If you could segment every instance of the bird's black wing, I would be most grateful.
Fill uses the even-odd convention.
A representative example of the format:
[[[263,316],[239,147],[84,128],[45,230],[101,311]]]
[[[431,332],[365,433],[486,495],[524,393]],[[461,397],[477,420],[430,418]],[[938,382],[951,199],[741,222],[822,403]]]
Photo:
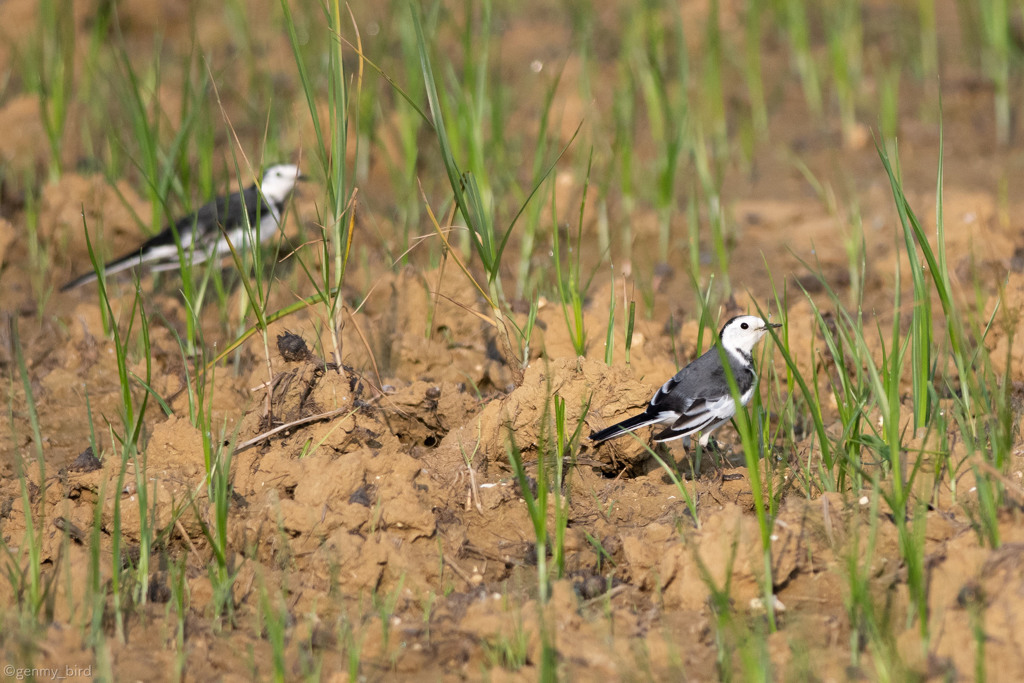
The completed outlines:
[[[717,350],[712,348],[681,370],[661,387],[651,400],[648,411],[669,411],[684,412],[688,404],[697,399],[706,398],[718,393],[711,386],[720,378],[725,378]]]
[[[197,249],[207,242],[211,234],[215,240],[219,233],[219,223],[233,212],[238,213],[242,205],[237,192],[227,196],[221,196],[205,204],[195,211],[174,221],[163,230],[145,241],[131,252],[109,264],[119,263],[125,259],[138,258],[140,254],[144,256],[160,247],[176,247],[178,240],[187,251],[193,240],[193,231],[198,235]]]
[[[713,347],[711,349],[671,378],[655,395],[647,409],[648,414],[671,415],[675,417],[670,426],[654,437],[656,441],[668,440],[711,429],[732,417],[736,408],[718,350]],[[741,394],[745,393],[751,384],[754,376],[752,370],[732,363],[734,377]]]

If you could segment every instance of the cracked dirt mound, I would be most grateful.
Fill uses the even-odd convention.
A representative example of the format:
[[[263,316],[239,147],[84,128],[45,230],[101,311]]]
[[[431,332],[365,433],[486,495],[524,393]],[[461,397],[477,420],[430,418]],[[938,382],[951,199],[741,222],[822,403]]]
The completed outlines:
[[[206,487],[202,434],[185,418],[153,416],[144,455],[153,521],[160,533],[147,610],[155,624],[134,629],[118,660],[129,672],[137,663],[135,649],[162,637],[158,626],[175,581],[185,580],[189,597],[189,670],[214,675],[243,665],[238,639],[266,657],[269,645],[248,635],[257,613],[247,609],[274,585],[294,618],[287,651],[292,658],[308,646],[339,667],[348,648],[338,633],[357,634],[363,662],[385,662],[390,672],[418,676],[482,667],[502,644],[524,633],[527,670],[543,657],[539,617],[545,613],[559,643],[572,649],[561,665],[576,675],[621,675],[643,641],[650,674],[670,676],[680,656],[689,671],[714,670],[712,587],[727,588],[733,605],[754,615],[765,577],[747,470],[706,468],[696,480],[682,482],[700,512],[698,529],[681,492],[642,446],[627,438],[581,449],[575,462],[565,462],[569,522],[564,544],[565,580],[553,583],[551,600],[542,611],[537,603],[534,531],[508,457],[513,442],[525,459],[527,479],[537,479],[540,456],[550,461],[554,396],[565,400],[567,424],[574,426],[589,402],[585,428],[604,426],[645,401],[654,388],[632,370],[587,358],[535,361],[514,391],[482,400],[462,382],[417,380],[380,391],[351,367],[334,368],[311,352],[290,360],[275,354],[274,420],[297,425],[258,440],[231,458],[232,494],[227,531],[237,626],[219,634],[206,617],[218,599],[205,568],[213,559],[203,530],[216,524]],[[821,651],[848,647],[853,636],[843,614],[851,540],[876,524],[872,566],[862,568],[873,591],[891,591],[895,601],[907,601],[895,524],[863,502],[831,493],[809,499],[800,494],[792,468],[761,464],[765,486],[790,491],[773,524],[772,575],[783,633]],[[921,660],[910,628],[897,646],[910,665],[970,670],[974,661],[962,642],[971,636],[970,615],[982,604],[1001,614],[986,624],[995,661],[1020,662],[1012,627],[1014,552],[1024,540],[1012,515],[1000,525],[1004,546],[999,552],[983,549],[969,519],[951,507],[925,513],[931,578],[930,617],[941,665]],[[87,594],[90,543],[101,543],[102,582],[110,581],[114,505],[119,505],[122,564],[131,567],[140,540],[136,461],[122,473],[115,457],[100,463],[83,456],[41,481],[29,470],[29,504],[44,513],[42,560],[55,581],[54,618],[71,619]],[[97,374],[89,384],[102,404],[102,366],[113,363],[100,331],[99,317],[80,314],[78,330],[65,339],[62,363],[39,363],[37,392],[45,426],[66,412],[51,403],[62,387],[82,386],[67,375]],[[247,378],[219,380],[218,415],[247,411],[232,427],[238,443],[266,434],[265,405],[251,389],[264,381],[266,367],[255,362]],[[16,479],[6,477],[3,486],[5,538],[20,538],[25,518]],[[52,631],[43,638],[72,662],[82,661],[81,651],[61,645],[64,635]],[[770,655],[781,666],[794,666],[792,651],[781,643]],[[390,623],[384,626],[369,605],[389,599]],[[842,674],[845,657],[825,658],[821,670]],[[735,434],[724,429],[723,449],[736,451]],[[668,460],[686,455],[678,449],[661,451]],[[55,454],[82,443],[80,434]]]

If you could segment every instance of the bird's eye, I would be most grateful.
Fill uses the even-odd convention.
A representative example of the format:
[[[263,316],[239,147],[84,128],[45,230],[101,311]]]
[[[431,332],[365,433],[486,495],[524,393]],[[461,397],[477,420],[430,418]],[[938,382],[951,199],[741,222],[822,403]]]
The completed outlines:
[[[745,330],[748,329],[749,329],[749,324],[745,322],[743,323],[741,323],[741,328]]]

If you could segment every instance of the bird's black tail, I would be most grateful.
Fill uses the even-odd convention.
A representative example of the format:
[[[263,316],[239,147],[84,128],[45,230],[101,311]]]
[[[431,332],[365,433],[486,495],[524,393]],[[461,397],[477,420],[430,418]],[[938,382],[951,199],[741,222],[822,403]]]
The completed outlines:
[[[614,438],[659,421],[658,417],[649,414],[645,412],[625,420],[614,425],[599,431],[591,433],[590,439],[598,442]]]
[[[65,292],[72,289],[97,279],[97,274],[94,272],[88,272],[66,283],[60,287],[60,292]]]
[[[106,264],[103,268],[106,277],[137,266],[144,262],[140,255],[139,249]],[[98,273],[94,270],[85,273],[77,277],[61,286],[60,291],[64,292],[90,282],[98,280]]]

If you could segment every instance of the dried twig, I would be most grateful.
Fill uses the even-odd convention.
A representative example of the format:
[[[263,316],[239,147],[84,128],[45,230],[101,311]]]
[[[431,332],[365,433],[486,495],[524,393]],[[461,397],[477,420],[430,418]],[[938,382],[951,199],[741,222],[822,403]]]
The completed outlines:
[[[236,446],[235,454],[264,441],[276,434],[294,427],[300,426],[309,423],[331,418],[346,412],[353,415],[358,408],[351,408],[345,407],[295,420],[281,425],[265,432]]]

